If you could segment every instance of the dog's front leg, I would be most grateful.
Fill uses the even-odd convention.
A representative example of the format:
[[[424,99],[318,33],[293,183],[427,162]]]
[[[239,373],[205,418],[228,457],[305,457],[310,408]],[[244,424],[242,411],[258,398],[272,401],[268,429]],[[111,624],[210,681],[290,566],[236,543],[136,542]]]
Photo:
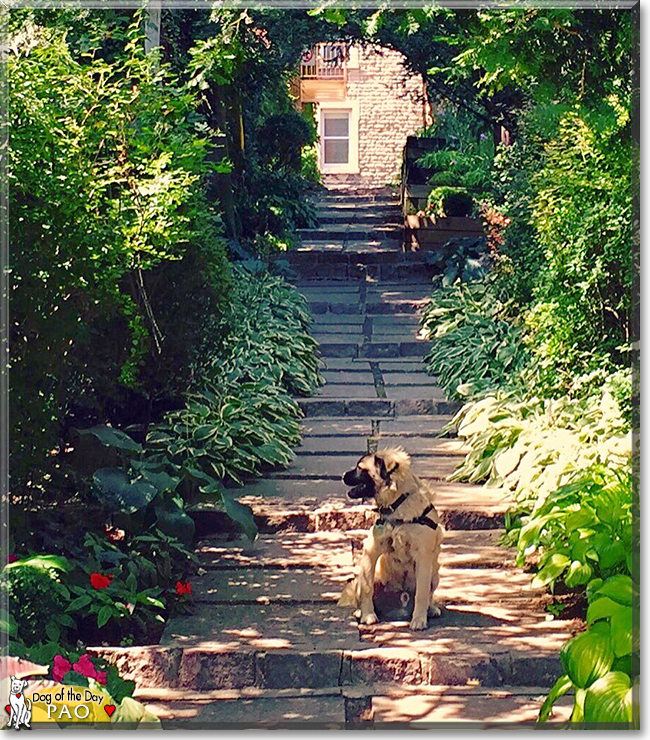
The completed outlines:
[[[360,564],[359,585],[359,604],[361,613],[360,618],[361,624],[369,625],[377,623],[378,619],[375,612],[373,604],[375,572],[377,561],[383,550],[381,541],[376,538],[372,531],[364,543],[362,559]]]
[[[433,570],[433,564],[430,557],[420,555],[416,560],[415,566],[416,586],[414,601],[414,608],[410,626],[411,630],[419,630],[426,629],[427,625],[427,619],[429,606],[431,602],[431,586]]]

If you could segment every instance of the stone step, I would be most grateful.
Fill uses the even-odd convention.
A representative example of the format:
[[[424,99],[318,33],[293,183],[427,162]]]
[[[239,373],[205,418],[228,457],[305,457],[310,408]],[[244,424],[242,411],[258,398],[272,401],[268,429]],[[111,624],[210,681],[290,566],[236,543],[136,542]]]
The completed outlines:
[[[381,433],[377,437],[379,448],[397,446],[404,448],[412,457],[414,465],[422,472],[419,462],[419,458],[426,458],[430,456],[448,456],[458,464],[469,451],[463,444],[461,440],[454,439],[418,436],[405,437]],[[335,436],[318,437],[314,436],[307,436],[302,441],[301,445],[295,449],[298,456],[330,456],[334,457],[354,455],[359,457],[367,452],[367,436],[349,436],[342,438]]]
[[[366,686],[387,681],[421,687],[428,685],[463,686],[469,682],[483,687],[552,685],[561,672],[559,649],[581,626],[578,621],[545,621],[536,604],[524,598],[498,603],[479,611],[475,605],[447,606],[425,631],[413,633],[406,622],[384,622],[360,629],[355,619],[344,609],[328,603],[304,604],[232,604],[223,609],[214,604],[198,604],[194,615],[175,617],[167,624],[161,646],[133,648],[109,647],[91,650],[116,664],[123,679],[134,680],[141,689],[162,687],[190,691],[256,687],[264,689],[319,688],[334,686]]]
[[[374,240],[383,240],[387,239],[400,240],[403,230],[401,226],[381,223],[369,224],[350,224],[346,222],[338,224],[325,224],[317,228],[297,229],[297,235],[301,240],[310,241],[321,241]]]
[[[377,423],[380,436],[385,434],[392,439],[396,437],[395,443],[406,444],[408,437],[437,437],[445,428],[451,420],[451,416],[444,414],[439,415],[425,415],[402,418],[385,418],[379,419],[361,416],[345,418],[322,416],[314,416],[304,420],[302,424],[302,433],[304,440],[311,437],[344,438],[352,436],[362,436],[366,438],[373,434],[373,422]]]
[[[346,532],[283,532],[276,535],[260,535],[254,542],[243,536],[216,535],[198,542],[196,550],[201,566],[206,569],[254,569],[271,568],[300,569],[308,568],[330,572],[348,572],[358,560],[363,541],[368,534],[368,530],[350,530]],[[441,563],[448,568],[505,568],[514,561],[515,555],[513,549],[499,544],[504,533],[502,529],[477,531],[453,530],[445,532],[441,554]]]
[[[438,400],[431,397],[430,393],[422,393],[422,398],[399,398],[395,399],[385,398],[354,398],[350,399],[332,398],[316,398],[298,399],[300,407],[306,417],[319,416],[359,416],[388,417],[422,415],[433,415],[454,414],[461,408],[462,404],[455,401]]]
[[[259,531],[264,534],[284,532],[343,532],[371,527],[376,519],[375,507],[368,503],[356,504],[347,499],[346,488],[338,477],[341,471],[334,458],[331,475],[326,478],[271,478],[246,485],[235,491],[239,501],[251,507]],[[502,528],[509,500],[505,492],[499,489],[486,489],[480,486],[433,480],[436,506],[445,529],[453,530],[490,530]],[[205,498],[191,505],[188,510],[195,522],[198,537],[206,537],[218,533],[238,533],[239,529],[223,510],[221,504]]]
[[[268,728],[287,729],[323,729],[368,728],[385,729],[411,727],[415,729],[437,729],[440,723],[452,723],[460,729],[491,729],[497,721],[518,730],[523,723],[533,723],[548,692],[546,687],[503,686],[496,688],[476,686],[414,686],[406,684],[378,684],[364,686],[335,686],[316,689],[265,689],[253,688],[192,691],[173,689],[137,689],[134,697],[145,704],[161,721],[164,728],[213,729],[216,724],[219,728],[246,729]],[[568,694],[556,703],[551,724],[569,721],[573,700]]]
[[[303,279],[314,280],[320,278],[329,281],[338,281],[347,286],[350,282],[368,278],[380,282],[391,282],[402,279],[406,281],[419,280],[429,280],[439,272],[439,268],[428,263],[416,253],[402,253],[399,242],[384,243],[379,247],[362,251],[354,251],[347,246],[344,251],[342,243],[334,243],[322,249],[307,248],[293,251],[283,258],[288,260]]]
[[[424,357],[429,351],[430,343],[407,337],[401,337],[402,341],[365,341],[355,333],[341,334],[321,333],[313,332],[314,338],[319,342],[321,356],[325,358],[329,357],[346,358],[370,358]],[[350,341],[356,339],[359,341]]]
[[[350,450],[346,453],[336,454],[329,454],[317,453],[305,455],[298,455],[289,468],[283,471],[275,473],[275,479],[302,479],[309,478],[317,480],[329,479],[340,480],[341,476],[347,471],[354,468],[360,456],[366,453],[365,444],[359,446],[358,451]],[[418,476],[425,479],[445,481],[456,469],[462,460],[457,457],[432,453],[413,458],[413,468]],[[389,445],[380,440],[380,446]]]
[[[364,205],[372,206],[382,204],[394,206],[398,206],[399,200],[398,195],[385,192],[371,193],[356,193],[341,191],[343,192],[331,192],[325,195],[321,195],[314,201],[316,205],[322,207],[331,205],[339,205],[347,207],[355,207],[358,205]]]
[[[404,221],[401,212],[397,209],[368,211],[364,212],[357,209],[342,209],[336,210],[328,209],[317,209],[316,214],[320,228],[332,225],[344,224],[359,225],[400,224]]]

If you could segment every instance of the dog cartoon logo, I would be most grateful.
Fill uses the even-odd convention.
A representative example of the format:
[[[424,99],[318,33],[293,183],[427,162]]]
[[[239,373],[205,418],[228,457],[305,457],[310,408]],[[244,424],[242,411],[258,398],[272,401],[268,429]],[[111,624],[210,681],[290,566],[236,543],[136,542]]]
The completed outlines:
[[[24,690],[27,684],[27,680],[23,679],[17,679],[13,674],[10,678],[11,682],[11,687],[9,701],[10,720],[7,727],[11,727],[13,722],[14,729],[19,729],[22,724],[26,729],[31,729],[30,724],[31,721],[32,707],[31,701],[25,697]]]

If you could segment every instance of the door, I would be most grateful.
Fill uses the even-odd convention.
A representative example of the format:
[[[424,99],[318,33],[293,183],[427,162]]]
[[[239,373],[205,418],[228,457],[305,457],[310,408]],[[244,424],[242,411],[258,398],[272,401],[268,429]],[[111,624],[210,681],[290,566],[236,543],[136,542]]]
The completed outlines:
[[[320,131],[321,159],[321,169],[323,173],[343,173],[358,172],[358,123],[354,108],[330,107],[321,102]]]

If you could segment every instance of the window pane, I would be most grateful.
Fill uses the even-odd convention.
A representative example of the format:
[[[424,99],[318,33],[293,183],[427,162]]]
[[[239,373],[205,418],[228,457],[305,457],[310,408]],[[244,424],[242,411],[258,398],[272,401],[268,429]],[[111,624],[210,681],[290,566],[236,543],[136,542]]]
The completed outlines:
[[[324,164],[348,164],[348,159],[349,144],[348,140],[325,140],[324,145]]]
[[[338,136],[347,137],[349,134],[349,115],[346,113],[326,113],[324,119],[324,136]]]

